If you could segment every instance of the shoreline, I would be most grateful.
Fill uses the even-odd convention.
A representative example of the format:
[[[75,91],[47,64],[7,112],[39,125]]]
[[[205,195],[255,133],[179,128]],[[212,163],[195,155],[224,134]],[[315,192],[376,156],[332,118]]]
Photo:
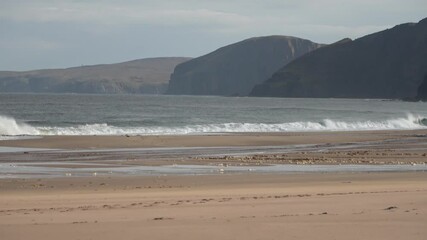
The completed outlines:
[[[240,174],[246,172],[281,173],[285,174],[295,172],[323,172],[406,171],[425,171],[427,166],[427,130],[415,130],[417,131],[347,132],[335,132],[264,134],[238,134],[195,136],[152,136],[148,137],[106,136],[60,136],[18,140],[0,142],[0,178],[41,178],[101,175],[107,176],[132,175],[185,175],[198,174],[202,175],[217,174]]]
[[[276,132],[268,133],[259,132],[251,133],[222,133],[202,135],[106,135],[77,135],[35,136],[27,136],[30,138],[7,140],[0,140],[0,146],[7,147],[38,148],[71,149],[132,148],[173,147],[210,147],[233,146],[272,146],[304,144],[339,143],[358,142],[377,141],[401,138],[406,137],[427,136],[427,129],[417,129],[415,130],[387,130],[365,131],[334,131],[312,132],[285,132],[280,133]]]

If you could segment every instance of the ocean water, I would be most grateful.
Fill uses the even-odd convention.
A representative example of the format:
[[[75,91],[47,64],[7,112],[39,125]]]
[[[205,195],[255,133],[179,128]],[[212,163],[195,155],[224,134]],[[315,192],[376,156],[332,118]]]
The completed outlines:
[[[0,94],[0,139],[6,139],[24,135],[32,136],[47,135],[135,135],[206,134],[244,132],[289,132],[312,131],[341,131],[427,129],[427,103],[361,99],[301,99],[191,96],[158,96],[136,95],[89,95],[69,94],[65,95],[47,94]]]

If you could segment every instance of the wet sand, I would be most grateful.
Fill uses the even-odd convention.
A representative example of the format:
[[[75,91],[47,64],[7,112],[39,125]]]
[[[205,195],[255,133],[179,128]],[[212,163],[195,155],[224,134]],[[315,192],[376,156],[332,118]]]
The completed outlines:
[[[406,239],[424,239],[427,234],[427,171],[414,172],[360,173],[250,174],[237,174],[146,176],[105,176],[15,179],[0,179],[0,239],[201,239]],[[0,153],[0,163],[29,162],[49,163],[55,161],[75,167],[81,162],[88,164],[109,163],[112,167],[127,165],[199,164],[228,166],[233,165],[295,164],[424,164],[427,160],[427,130],[402,131],[330,133],[247,134],[200,136],[168,136],[52,137],[13,141],[1,141],[0,146],[53,148],[67,149],[59,152],[32,152]],[[159,149],[137,150],[132,148],[148,148],[166,147],[173,148],[165,152]]]
[[[67,163],[72,163],[74,167],[79,167],[77,162],[84,162],[86,167],[89,164],[104,164],[124,166],[152,166],[182,164],[193,165],[210,165],[253,166],[273,164],[394,164],[427,164],[427,130],[407,131],[348,132],[332,132],[316,133],[236,134],[201,136],[53,136],[49,136],[37,139],[30,139],[7,141],[0,141],[0,149],[6,147],[6,151],[0,152],[0,163],[45,163],[59,162],[63,165]],[[25,149],[15,151],[13,147]],[[12,151],[6,152],[10,146]]]
[[[182,147],[243,146],[271,146],[305,144],[317,144],[328,143],[333,144],[337,143],[360,142],[374,141],[414,137],[427,135],[427,130],[410,130],[406,131],[367,131],[345,132],[316,132],[294,133],[247,133],[204,135],[163,136],[46,136],[42,138],[30,139],[1,141],[0,146],[38,148],[69,149],[94,149],[117,148],[138,148],[161,147]]]

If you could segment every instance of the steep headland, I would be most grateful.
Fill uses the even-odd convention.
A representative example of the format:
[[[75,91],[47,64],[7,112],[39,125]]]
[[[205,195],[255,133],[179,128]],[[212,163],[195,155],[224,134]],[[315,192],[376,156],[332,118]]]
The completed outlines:
[[[256,86],[251,93],[252,96],[287,97],[323,97],[346,98],[410,98],[422,97],[426,87],[422,87],[423,78],[427,73],[427,18],[417,23],[402,24],[386,30],[365,36],[355,40],[345,39],[334,44],[318,49],[307,54],[286,65],[265,82]]]
[[[169,78],[175,66],[188,60],[190,58],[174,57],[168,57],[166,58],[150,58],[137,60],[115,64],[109,64],[77,67],[64,69],[54,69],[38,70],[22,72],[0,72],[0,92],[39,92],[62,93],[136,93],[159,94],[164,93],[167,88]]]
[[[235,96],[246,96],[256,84],[260,83],[268,78],[276,71],[284,65],[298,57],[306,53],[318,48],[323,45],[306,40],[293,37],[281,36],[269,36],[252,38],[233,44],[226,46],[208,54],[178,65],[172,74],[167,94],[194,95],[212,95]]]

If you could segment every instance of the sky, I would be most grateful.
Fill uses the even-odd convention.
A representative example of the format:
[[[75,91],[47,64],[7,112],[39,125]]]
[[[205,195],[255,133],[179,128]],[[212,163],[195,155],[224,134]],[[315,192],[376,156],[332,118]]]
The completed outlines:
[[[0,0],[0,70],[8,70],[19,71],[48,68],[63,68],[76,66],[122,62],[141,58],[178,56],[197,57],[215,50],[220,47],[252,37],[272,35],[283,35],[299,37],[320,43],[332,43],[346,37],[356,38],[408,22],[417,22],[427,16],[427,0],[421,0],[245,0],[102,0]]]

